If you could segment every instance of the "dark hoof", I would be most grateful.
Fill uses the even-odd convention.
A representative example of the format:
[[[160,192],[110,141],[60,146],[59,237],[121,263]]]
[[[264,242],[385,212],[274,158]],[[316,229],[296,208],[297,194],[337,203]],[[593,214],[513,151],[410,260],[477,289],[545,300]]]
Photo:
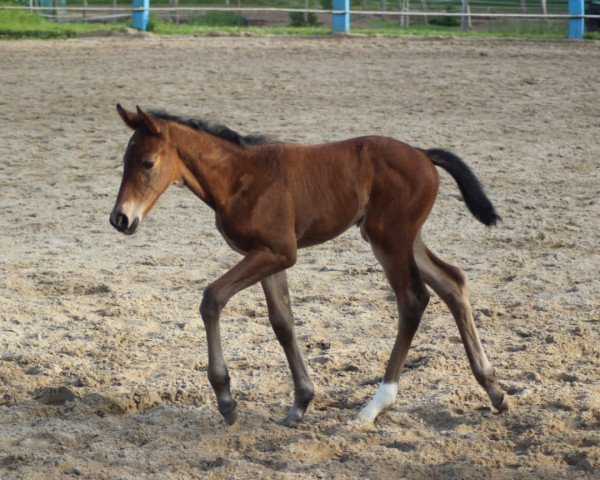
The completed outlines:
[[[237,420],[237,412],[238,411],[234,410],[226,414],[223,414],[223,417],[226,423],[230,426],[234,424]]]
[[[504,413],[509,411],[510,409],[510,404],[508,399],[506,395],[504,395],[500,403],[494,406],[497,410],[498,414]]]
[[[226,423],[230,426],[236,422],[237,418],[237,402],[233,401],[231,403],[221,406],[219,406],[219,410],[223,417]]]
[[[302,421],[304,413],[304,409],[298,409],[297,407],[293,407],[288,413],[286,417],[278,423],[289,428],[296,428]]]
[[[302,419],[297,417],[298,416],[292,416],[288,415],[278,423],[283,426],[290,428],[295,428],[299,426],[302,421]]]

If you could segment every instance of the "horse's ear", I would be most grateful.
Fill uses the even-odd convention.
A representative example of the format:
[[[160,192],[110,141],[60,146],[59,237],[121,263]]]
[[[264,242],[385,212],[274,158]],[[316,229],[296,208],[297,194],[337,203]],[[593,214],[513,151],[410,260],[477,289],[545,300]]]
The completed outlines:
[[[161,132],[158,123],[149,116],[144,112],[143,112],[139,106],[136,106],[138,118],[140,123],[147,131],[153,135],[160,136]]]
[[[131,129],[135,130],[135,129],[139,128],[140,124],[138,116],[136,113],[127,111],[119,104],[117,104],[116,109],[122,119],[126,125],[128,125]]]

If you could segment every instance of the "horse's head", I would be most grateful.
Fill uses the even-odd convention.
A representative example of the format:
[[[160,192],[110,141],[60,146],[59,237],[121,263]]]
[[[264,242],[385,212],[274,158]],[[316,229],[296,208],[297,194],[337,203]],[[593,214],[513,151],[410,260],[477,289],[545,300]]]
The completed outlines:
[[[134,132],[127,147],[124,157],[124,167],[122,180],[115,205],[110,216],[110,223],[119,231],[129,235],[135,233],[144,217],[150,210],[164,191],[173,183],[180,180],[181,174],[179,170],[176,151],[169,139],[166,122],[145,113],[137,106],[137,112],[130,112],[117,105],[117,111],[123,120]]]

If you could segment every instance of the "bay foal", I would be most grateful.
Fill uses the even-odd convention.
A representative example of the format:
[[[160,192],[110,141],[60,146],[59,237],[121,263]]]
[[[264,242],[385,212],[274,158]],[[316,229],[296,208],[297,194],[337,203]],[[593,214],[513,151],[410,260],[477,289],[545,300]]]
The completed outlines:
[[[457,183],[467,206],[476,218],[487,225],[494,225],[499,218],[473,173],[457,156],[442,150],[422,150],[389,138],[371,136],[318,145],[306,145],[272,142],[263,137],[242,136],[225,127],[198,120],[183,119],[161,112],[127,111],[118,105],[117,110],[124,122],[134,131],[125,152],[123,177],[110,222],[120,233],[133,234],[161,194],[174,182],[181,182],[215,211],[217,228],[231,247],[244,256],[238,264],[206,288],[199,309],[206,328],[208,348],[208,377],[216,395],[219,410],[229,425],[236,421],[236,403],[230,392],[230,379],[222,350],[219,324],[221,312],[231,296],[260,281],[267,301],[270,322],[289,362],[295,390],[294,404],[282,423],[292,427],[300,422],[313,396],[313,386],[296,339],[285,271],[296,263],[297,249],[325,242],[339,235],[353,225],[357,225],[383,268],[396,297],[398,312],[397,336],[379,389],[370,402],[359,414],[360,419],[371,422],[395,401],[399,379],[409,347],[429,299],[426,283],[442,298],[454,316],[475,377],[499,411],[508,410],[508,403],[479,340],[469,302],[465,278],[461,270],[440,260],[423,243],[419,232],[435,201],[439,184],[436,165],[448,171]]]

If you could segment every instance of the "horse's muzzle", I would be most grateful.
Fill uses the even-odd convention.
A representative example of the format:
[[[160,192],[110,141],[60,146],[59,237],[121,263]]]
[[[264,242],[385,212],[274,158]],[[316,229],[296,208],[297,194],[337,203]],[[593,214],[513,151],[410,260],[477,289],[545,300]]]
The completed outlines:
[[[138,228],[140,223],[139,218],[134,218],[130,225],[130,220],[127,215],[121,212],[117,212],[113,211],[110,216],[109,220],[112,226],[120,232],[127,235],[131,235],[136,232]]]

